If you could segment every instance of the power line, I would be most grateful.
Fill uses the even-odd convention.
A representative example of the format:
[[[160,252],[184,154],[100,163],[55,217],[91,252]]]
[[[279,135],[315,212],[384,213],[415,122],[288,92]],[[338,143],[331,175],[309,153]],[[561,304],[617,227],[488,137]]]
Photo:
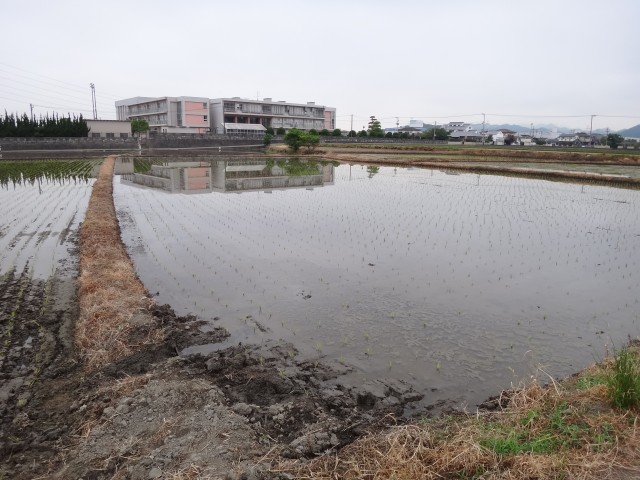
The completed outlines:
[[[27,70],[2,62],[0,64],[10,68],[34,75],[52,80],[63,85],[67,85],[73,87],[77,90],[84,91],[86,87],[57,79],[49,76]],[[119,99],[121,96],[107,92],[103,92],[104,96],[108,96],[114,99]],[[11,72],[6,72],[16,75],[20,75],[15,73]]]
[[[47,89],[33,86],[28,86],[29,90],[14,86],[9,86],[5,84],[1,84],[4,88],[21,92],[28,94],[35,97],[44,98],[54,98],[58,100],[64,100],[65,102],[85,105],[87,100],[87,99],[66,94],[57,95],[58,92],[52,92],[48,94],[44,94],[33,91],[29,89],[33,89],[48,91]],[[109,104],[101,102],[100,103],[107,108],[114,108],[113,104]],[[0,78],[6,78],[3,77],[0,74]],[[74,101],[76,100],[80,100],[80,102]],[[70,99],[76,99],[74,100],[68,100]],[[52,95],[52,93],[56,95]]]
[[[53,84],[49,82],[44,82],[40,80],[31,78],[26,76],[18,75],[20,77],[29,80],[33,81],[38,82],[38,85],[45,85],[45,87],[35,85],[31,82],[27,82],[13,78],[0,75],[0,79],[1,78],[18,83],[21,85],[25,85],[26,82],[31,88],[36,88],[49,91],[53,88],[58,89],[68,90],[75,93],[86,93],[86,88],[84,89],[70,88]],[[60,94],[69,96],[74,98],[78,98],[68,93],[62,92],[54,92]],[[0,72],[9,74],[10,75],[17,75],[12,72],[8,72],[4,70],[0,69]],[[106,103],[112,103],[111,101]]]

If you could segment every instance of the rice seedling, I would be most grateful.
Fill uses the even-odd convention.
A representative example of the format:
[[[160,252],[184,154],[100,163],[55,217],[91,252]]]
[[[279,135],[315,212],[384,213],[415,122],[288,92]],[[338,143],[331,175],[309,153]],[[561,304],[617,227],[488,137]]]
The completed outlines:
[[[633,233],[640,223],[637,191],[596,187],[590,196],[570,184],[495,176],[449,176],[439,171],[397,169],[395,178],[385,166],[376,175],[376,184],[367,181],[365,169],[349,177],[348,168],[336,167],[334,185],[311,192],[296,190],[229,194],[174,195],[130,189],[116,183],[119,206],[139,222],[144,242],[155,255],[132,255],[143,267],[145,285],[152,291],[160,291],[183,313],[199,309],[215,311],[222,306],[243,316],[248,312],[278,317],[278,334],[312,348],[317,339],[326,350],[365,352],[370,345],[376,352],[369,360],[370,367],[388,371],[389,352],[399,351],[407,363],[425,357],[436,345],[464,358],[466,351],[493,361],[464,366],[448,361],[446,370],[466,389],[475,378],[495,379],[495,374],[506,362],[521,373],[528,365],[521,357],[523,345],[565,372],[567,364],[580,365],[592,360],[584,346],[594,338],[574,343],[576,328],[606,331],[616,339],[625,336],[638,301],[634,261],[639,256]],[[486,346],[477,337],[483,329],[507,340],[503,349]],[[303,308],[292,297],[302,289],[317,292]],[[383,348],[377,348],[364,332],[372,332],[389,343]],[[600,305],[592,327],[585,324],[592,315],[593,305]],[[603,283],[613,295],[602,295]],[[547,302],[538,314],[541,297]],[[421,343],[416,352],[407,346]],[[417,379],[428,387],[429,378]],[[595,202],[594,196],[611,200]],[[409,306],[398,310],[395,303]]]

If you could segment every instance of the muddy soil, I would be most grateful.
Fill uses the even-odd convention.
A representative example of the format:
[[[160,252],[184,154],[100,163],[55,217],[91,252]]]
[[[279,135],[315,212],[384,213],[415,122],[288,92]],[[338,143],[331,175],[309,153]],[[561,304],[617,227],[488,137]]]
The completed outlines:
[[[12,272],[1,281],[3,347],[0,359],[0,479],[58,478],[62,479],[161,478],[289,478],[271,469],[282,458],[308,459],[347,444],[360,435],[399,422],[406,405],[420,400],[422,396],[405,383],[385,379],[354,387],[341,381],[343,370],[300,359],[293,345],[275,342],[258,345],[237,345],[208,354],[185,357],[178,355],[184,347],[222,341],[228,334],[222,329],[201,328],[204,322],[193,317],[177,317],[169,306],[157,306],[132,318],[142,335],[152,326],[161,326],[167,332],[165,343],[147,348],[99,372],[87,373],[76,357],[72,340],[73,322],[77,313],[74,279],[55,277],[47,282],[32,282],[27,273]]]

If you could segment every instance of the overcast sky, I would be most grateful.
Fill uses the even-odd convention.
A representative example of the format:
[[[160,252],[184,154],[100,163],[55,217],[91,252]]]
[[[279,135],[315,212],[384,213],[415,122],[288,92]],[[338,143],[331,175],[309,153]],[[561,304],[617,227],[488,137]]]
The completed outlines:
[[[258,0],[224,1],[109,0],[105,1],[0,0],[0,110],[28,112],[32,102],[36,114],[53,111],[91,114],[91,81],[96,87],[99,118],[115,118],[114,100],[138,96],[266,97],[300,103],[310,101],[337,108],[338,128],[349,128],[352,114],[356,131],[374,114],[385,127],[407,124],[411,118],[440,123],[459,120],[481,124],[485,112],[487,123],[549,124],[587,130],[593,114],[593,128],[623,129],[640,123],[640,0],[545,0],[537,1],[499,0],[315,1]]]

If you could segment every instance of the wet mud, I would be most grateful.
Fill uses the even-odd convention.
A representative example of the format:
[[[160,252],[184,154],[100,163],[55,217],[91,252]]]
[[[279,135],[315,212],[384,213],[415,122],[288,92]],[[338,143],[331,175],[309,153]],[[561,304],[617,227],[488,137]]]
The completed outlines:
[[[203,328],[206,323],[193,316],[179,317],[168,305],[156,306],[133,320],[141,337],[153,326],[165,329],[165,343],[143,349],[116,364],[90,374],[84,371],[75,353],[72,338],[74,320],[77,313],[74,280],[54,277],[48,281],[33,281],[26,272],[6,274],[1,281],[3,347],[0,368],[0,457],[0,478],[147,478],[157,472],[180,472],[196,462],[206,478],[240,478],[251,470],[256,478],[279,478],[278,474],[270,473],[264,458],[311,458],[347,444],[362,434],[400,422],[406,406],[423,398],[406,383],[388,379],[352,386],[341,379],[348,370],[300,359],[293,344],[271,341],[258,345],[236,345],[205,355],[182,356],[178,353],[190,346],[221,342],[229,334],[222,328]],[[194,445],[203,453],[193,457]]]

